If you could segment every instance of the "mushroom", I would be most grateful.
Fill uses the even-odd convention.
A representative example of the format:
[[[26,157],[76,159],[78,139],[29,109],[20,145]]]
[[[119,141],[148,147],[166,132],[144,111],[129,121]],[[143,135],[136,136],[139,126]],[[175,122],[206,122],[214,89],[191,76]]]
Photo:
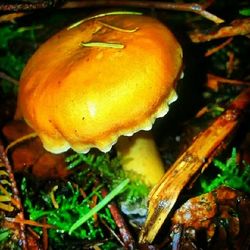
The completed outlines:
[[[131,170],[130,164],[135,158],[136,166],[132,165],[132,170],[139,173],[143,175],[147,184],[154,185],[164,173],[164,169],[154,143],[150,137],[142,132],[133,137],[126,138],[122,136],[131,136],[141,130],[150,130],[156,118],[164,116],[169,108],[169,104],[177,98],[174,87],[180,75],[182,63],[182,49],[171,31],[156,19],[133,12],[110,12],[85,19],[57,33],[40,46],[28,62],[21,76],[18,100],[18,105],[22,116],[40,137],[45,149],[54,153],[61,153],[71,148],[77,152],[86,153],[92,148],[97,148],[104,152],[108,152],[121,136],[122,138],[117,147],[124,163],[124,168]],[[150,150],[145,153],[141,152],[137,142]],[[144,169],[140,169],[139,159],[146,161]],[[129,147],[136,147],[135,151]],[[144,173],[148,171],[149,175]]]

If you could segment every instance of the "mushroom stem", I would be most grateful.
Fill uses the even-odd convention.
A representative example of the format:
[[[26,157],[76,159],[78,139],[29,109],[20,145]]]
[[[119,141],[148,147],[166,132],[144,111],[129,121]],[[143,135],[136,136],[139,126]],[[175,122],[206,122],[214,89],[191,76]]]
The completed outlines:
[[[146,185],[153,187],[161,178],[164,174],[164,166],[152,135],[150,131],[141,131],[137,133],[130,137],[120,137],[116,145],[116,147],[118,154],[121,159],[122,166],[125,171],[132,172],[139,176],[141,176]]]

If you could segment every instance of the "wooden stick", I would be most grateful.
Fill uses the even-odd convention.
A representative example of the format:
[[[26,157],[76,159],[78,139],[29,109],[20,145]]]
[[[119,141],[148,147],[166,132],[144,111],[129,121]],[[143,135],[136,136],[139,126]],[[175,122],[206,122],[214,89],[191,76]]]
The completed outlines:
[[[124,249],[130,250],[135,249],[135,242],[129,230],[127,225],[118,208],[114,202],[110,202],[110,203],[108,206],[112,216],[115,221],[117,226],[119,229],[122,240],[124,245],[123,246]],[[103,197],[105,197],[108,193],[107,189],[103,188],[102,188],[101,192]]]
[[[211,85],[215,87],[216,86],[218,87],[214,89],[218,89],[219,84],[222,83],[232,85],[238,85],[250,87],[250,82],[234,79],[230,79],[216,75],[207,73],[208,83],[209,88]],[[212,84],[210,83],[213,82]]]
[[[19,85],[19,81],[18,81],[15,79],[9,76],[5,73],[4,72],[0,72],[0,78],[8,81],[12,83],[13,84],[18,86]]]
[[[214,31],[209,32],[206,30],[203,32],[198,30],[190,33],[189,36],[191,38],[192,42],[197,43],[210,41],[216,39],[217,39],[234,36],[249,36],[250,34],[250,18],[246,18],[244,19],[235,20],[229,25],[225,25],[227,26],[222,27],[216,31],[212,30]]]
[[[205,53],[205,57],[211,56],[213,54],[217,52],[225,47],[232,42],[233,38],[234,37],[229,37],[226,41],[219,45],[211,49],[210,49]]]
[[[224,20],[205,10],[205,8],[209,5],[202,5],[195,3],[172,3],[156,1],[152,1],[132,0],[134,1],[128,0],[123,0],[119,1],[113,0],[102,0],[90,1],[87,0],[83,1],[69,1],[65,3],[62,7],[63,8],[79,8],[107,6],[112,6],[117,7],[122,6],[142,8],[151,8],[169,10],[182,11],[195,13],[202,16],[207,19],[217,24],[224,22]],[[210,0],[209,4],[213,3]]]
[[[234,100],[226,111],[218,118],[204,131],[198,135],[193,143],[176,161],[168,170],[161,180],[159,184],[154,187],[150,194],[148,213],[146,221],[139,238],[140,243],[151,243],[154,239],[157,233],[168,216],[176,201],[180,193],[196,173],[201,170],[209,157],[224,140],[234,131],[239,124],[243,112],[250,104],[250,88],[247,88]]]
[[[43,250],[48,250],[49,247],[48,232],[47,228],[43,227],[42,229],[43,233],[43,240],[42,238],[43,244]],[[47,222],[47,220],[45,216],[42,220],[45,225]]]
[[[133,0],[135,1],[127,0],[118,1],[114,0],[96,0],[98,1],[84,0],[86,1],[80,0],[82,1],[69,1],[64,4],[61,8],[79,8],[108,6],[112,6],[116,7],[123,6],[141,8],[152,8],[170,10],[190,12],[195,13],[202,16],[207,19],[217,24],[223,23],[224,20],[209,12],[204,9],[213,2],[211,1],[207,2],[210,4],[201,5],[196,3],[172,3],[156,1],[151,1]],[[48,8],[53,7],[57,4],[58,0],[50,1],[46,0],[42,1],[41,2],[33,3],[4,3],[0,5],[0,11],[14,12],[35,10]]]

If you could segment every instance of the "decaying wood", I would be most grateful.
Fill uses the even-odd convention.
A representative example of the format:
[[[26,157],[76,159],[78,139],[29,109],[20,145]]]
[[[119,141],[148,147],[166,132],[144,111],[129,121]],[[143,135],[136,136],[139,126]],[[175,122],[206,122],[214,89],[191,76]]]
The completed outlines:
[[[189,36],[191,38],[192,42],[197,43],[210,41],[216,39],[235,36],[249,36],[250,34],[250,18],[246,18],[244,19],[239,19],[235,20],[229,25],[224,26],[215,30],[208,32],[208,30],[204,30],[204,32],[197,30],[193,32],[190,33]]]
[[[192,144],[176,161],[168,170],[159,183],[159,184],[154,187],[150,194],[149,198],[148,215],[144,226],[141,232],[139,241],[142,243],[152,242],[174,205],[180,193],[196,173],[201,170],[209,157],[226,138],[235,131],[240,122],[243,112],[250,106],[250,88],[247,88],[234,100],[226,111],[218,118],[204,131],[198,135]]]

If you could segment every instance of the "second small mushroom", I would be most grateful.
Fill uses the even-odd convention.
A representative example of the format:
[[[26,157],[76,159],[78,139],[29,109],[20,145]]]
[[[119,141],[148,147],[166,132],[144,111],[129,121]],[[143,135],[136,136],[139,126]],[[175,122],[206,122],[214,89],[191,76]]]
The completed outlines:
[[[176,100],[177,96],[174,89],[176,82],[180,76],[182,65],[182,49],[171,31],[156,19],[133,12],[111,12],[87,18],[78,23],[59,32],[42,44],[28,62],[21,76],[18,100],[19,113],[36,132],[47,150],[54,153],[61,153],[71,148],[78,152],[86,153],[93,147],[107,153],[118,140],[117,149],[121,156],[125,169],[139,173],[148,185],[152,186],[157,183],[165,171],[151,135],[138,131],[151,129],[156,118],[164,116],[168,111],[170,103]]]

